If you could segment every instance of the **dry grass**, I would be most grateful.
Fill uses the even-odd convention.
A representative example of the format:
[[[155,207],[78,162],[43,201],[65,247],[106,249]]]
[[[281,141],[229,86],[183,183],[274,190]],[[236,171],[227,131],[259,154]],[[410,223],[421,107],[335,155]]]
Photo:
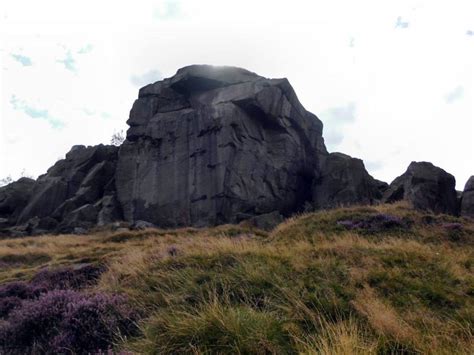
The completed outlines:
[[[413,328],[406,322],[402,320],[393,307],[379,299],[375,294],[374,290],[368,287],[366,287],[357,294],[356,297],[352,303],[356,311],[361,315],[366,318],[372,329],[380,335],[389,338],[393,338],[398,342],[411,345],[416,344],[419,337],[418,331]]]
[[[91,262],[104,264],[108,267],[96,288],[101,291],[124,293],[143,313],[141,337],[128,340],[118,346],[139,353],[270,353],[349,354],[394,353],[473,354],[474,290],[474,223],[468,220],[416,212],[405,204],[370,207],[355,207],[306,214],[288,219],[269,234],[243,226],[223,226],[205,229],[156,230],[112,232],[103,231],[83,236],[69,235],[0,240],[0,282],[31,277],[41,267]],[[407,228],[369,233],[362,230],[345,230],[336,221],[376,214],[388,214],[402,218]],[[444,223],[462,223],[462,230],[453,231],[444,227]]]

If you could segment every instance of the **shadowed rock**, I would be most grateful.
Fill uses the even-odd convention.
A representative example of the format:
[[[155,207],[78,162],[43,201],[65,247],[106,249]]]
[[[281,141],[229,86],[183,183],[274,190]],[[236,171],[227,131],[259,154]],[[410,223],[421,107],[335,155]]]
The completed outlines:
[[[354,158],[341,153],[331,153],[327,157],[321,167],[322,173],[319,178],[315,179],[313,189],[313,196],[314,206],[316,209],[337,207],[346,205],[361,204],[372,204],[382,198],[382,193],[388,186],[386,183],[376,180],[366,171],[362,160]]]
[[[465,216],[474,217],[474,176],[471,176],[466,183],[461,199],[461,209],[460,211],[461,215]]]
[[[94,147],[74,146],[64,159],[59,161],[45,174],[39,177],[34,186],[32,196],[18,218],[18,224],[23,224],[35,218],[54,218],[59,224],[59,230],[66,232],[75,227],[89,227],[97,224],[99,214],[102,219],[111,219],[104,222],[109,223],[116,218],[121,220],[121,213],[108,211],[113,204],[110,200],[114,200],[115,190],[114,180],[118,147],[99,145]]]
[[[438,213],[457,214],[458,210],[457,194],[455,188],[455,179],[452,175],[428,162],[412,162],[405,173],[394,180],[384,194],[383,201],[390,203],[404,199],[412,203],[415,208],[419,209],[428,210]]]
[[[16,224],[18,217],[28,202],[31,197],[35,183],[35,180],[27,178],[22,178],[6,186],[0,188],[0,219],[3,219],[2,227]]]
[[[120,149],[116,179],[118,196],[126,221],[145,220],[164,227],[187,225],[203,226],[237,221],[237,214],[259,215],[277,210],[286,215],[297,210],[304,201],[311,198],[312,179],[320,173],[319,164],[320,156],[326,154],[322,136],[322,123],[318,118],[304,109],[286,79],[267,79],[242,69],[229,67],[191,66],[179,70],[175,76],[142,88],[131,111],[127,139]]]

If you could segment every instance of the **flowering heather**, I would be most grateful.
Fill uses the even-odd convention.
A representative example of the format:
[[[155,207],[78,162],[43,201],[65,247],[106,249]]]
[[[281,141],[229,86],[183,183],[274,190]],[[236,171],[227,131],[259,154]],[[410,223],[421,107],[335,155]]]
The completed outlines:
[[[36,290],[32,285],[22,281],[16,281],[18,282],[13,282],[0,286],[0,298],[11,297],[16,297],[21,299],[25,299],[32,298],[39,295]]]
[[[22,300],[28,300],[37,298],[41,295],[49,291],[54,290],[80,289],[91,285],[95,283],[102,272],[102,268],[91,265],[85,265],[78,267],[62,268],[55,270],[44,269],[37,273],[35,277],[30,282],[18,281],[8,283],[4,285],[0,286],[0,317],[4,317],[8,315],[11,310],[18,307]]]
[[[362,230],[373,233],[385,231],[395,229],[403,229],[407,228],[407,224],[399,217],[387,214],[376,214],[362,217],[351,220],[342,220],[337,222],[337,224],[347,229],[352,230]]]
[[[460,223],[446,223],[442,224],[442,227],[449,231],[461,231],[463,229],[463,225]]]
[[[124,335],[131,334],[135,329],[136,315],[128,305],[124,297],[108,294],[92,294],[82,293],[77,290],[95,284],[103,270],[99,267],[90,265],[80,265],[78,266],[54,270],[46,269],[42,270],[29,282],[17,281],[0,286],[0,318],[4,318],[0,323],[0,354],[7,353],[67,353],[96,352],[101,349],[108,350],[117,331]]]
[[[10,311],[21,306],[22,301],[20,298],[12,296],[8,296],[10,297],[6,297],[0,298],[0,318],[3,318],[8,315]]]
[[[10,312],[7,319],[0,325],[0,353],[82,353],[95,352],[100,349],[108,349],[117,332],[125,336],[133,333],[136,329],[135,323],[137,316],[127,304],[125,297],[107,294],[88,294],[70,290],[56,290],[45,293],[36,299],[23,301],[21,305]]]
[[[30,283],[37,287],[43,287],[48,290],[57,289],[80,289],[95,284],[103,270],[103,268],[98,266],[86,264],[77,266],[50,270],[52,269],[44,269],[37,273]]]

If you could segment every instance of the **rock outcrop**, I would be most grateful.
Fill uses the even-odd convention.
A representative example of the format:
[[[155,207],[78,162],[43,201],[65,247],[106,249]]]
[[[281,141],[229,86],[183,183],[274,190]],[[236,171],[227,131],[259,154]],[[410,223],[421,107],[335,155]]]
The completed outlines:
[[[427,210],[437,213],[444,213],[456,215],[458,212],[458,205],[457,196],[455,188],[455,179],[452,175],[428,162],[412,162],[405,173],[394,180],[384,194],[383,201],[388,203],[398,201],[403,199],[412,203],[414,207],[418,209]]]
[[[370,204],[374,203],[382,198],[382,193],[388,188],[388,184],[374,179],[366,170],[362,161],[341,153],[330,153],[323,161],[321,168],[322,174],[314,180],[313,191],[313,195],[314,207],[317,209],[337,207],[356,204]]]
[[[47,230],[51,228],[41,228],[41,225],[51,226],[55,224],[60,231],[67,232],[72,231],[74,227],[89,227],[101,223],[105,224],[122,218],[120,209],[115,200],[115,175],[118,147],[100,145],[95,147],[74,146],[64,159],[59,161],[35,182],[30,199],[19,215],[16,224],[20,225],[33,224],[33,229]],[[41,221],[47,219],[47,223]]]
[[[27,204],[31,197],[35,183],[35,180],[27,178],[21,178],[19,180],[0,188],[0,219],[2,220],[1,225],[5,227],[16,224],[19,216]]]
[[[471,176],[466,183],[461,199],[460,214],[463,216],[473,217],[474,219],[474,176]]]
[[[166,227],[189,225],[204,226],[238,221],[238,216],[242,214],[253,216],[274,211],[287,215],[297,210],[307,200],[311,198],[312,180],[320,174],[319,162],[321,155],[327,154],[322,137],[322,123],[317,117],[303,109],[287,79],[267,79],[245,70],[231,67],[191,66],[182,69],[173,77],[142,88],[130,114],[127,139],[120,149],[116,176],[118,197],[127,221],[144,220]]]
[[[302,106],[287,79],[268,79],[240,68],[195,65],[180,69],[175,76],[141,88],[129,115],[127,138],[120,147],[99,145],[92,147],[76,146],[36,181],[25,178],[0,189],[0,234],[21,235],[49,232],[71,232],[84,233],[90,227],[109,224],[115,221],[125,221],[133,228],[190,226],[204,226],[245,221],[250,225],[269,230],[284,217],[312,206],[318,209],[344,205],[377,203],[382,199],[387,202],[408,199],[415,207],[438,212],[456,214],[458,209],[453,176],[429,163],[412,163],[406,173],[396,179],[390,186],[371,177],[360,160],[340,153],[328,153],[324,144],[322,122]],[[470,179],[462,196],[462,214],[472,214],[474,183]]]

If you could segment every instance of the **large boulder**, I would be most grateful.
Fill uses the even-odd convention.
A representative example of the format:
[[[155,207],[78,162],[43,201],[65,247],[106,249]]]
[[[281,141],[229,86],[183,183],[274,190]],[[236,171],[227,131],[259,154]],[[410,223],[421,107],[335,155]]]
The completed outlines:
[[[387,184],[373,178],[366,170],[362,160],[354,158],[341,153],[331,153],[323,160],[320,177],[314,180],[313,191],[313,200],[315,209],[328,208],[358,204],[372,204],[381,200],[383,191],[389,188]]]
[[[180,69],[175,76],[143,87],[131,110],[127,138],[121,147],[99,145],[92,147],[76,146],[36,181],[23,179],[0,189],[0,233],[23,235],[53,231],[82,233],[91,227],[124,220],[135,226],[175,227],[180,226],[204,226],[245,221],[259,228],[270,229],[284,217],[312,206],[318,209],[355,204],[371,204],[380,201],[390,202],[406,199],[417,208],[452,214],[459,213],[454,177],[429,163],[412,163],[404,174],[394,180],[390,186],[373,178],[366,170],[362,161],[340,153],[327,153],[322,135],[323,123],[302,106],[287,79],[268,79],[240,68],[195,65]],[[473,215],[474,178],[470,178],[461,199],[461,212],[465,215]]]
[[[118,212],[102,211],[102,209],[110,209],[111,201],[103,203],[104,197],[109,196],[108,200],[113,200],[115,196],[115,175],[118,147],[99,145],[94,147],[74,146],[64,159],[57,162],[46,174],[39,177],[32,192],[31,197],[19,216],[17,223],[24,224],[35,218],[53,218],[58,221],[61,230],[65,231],[78,225],[82,227],[86,225],[91,226],[97,224],[99,215],[103,216],[114,216],[110,219],[120,219],[122,214]]]
[[[149,85],[141,89],[130,113],[128,137],[120,149],[116,177],[117,195],[127,221],[145,220],[162,227],[189,225],[203,226],[237,221],[238,214],[259,215],[275,211],[287,215],[301,207],[305,201],[311,199],[312,181],[320,175],[320,159],[327,154],[322,136],[322,123],[317,117],[304,109],[288,81],[284,79],[267,79],[245,70],[237,68],[199,65],[182,68],[174,77]]]
[[[460,212],[462,216],[474,217],[474,176],[471,176],[466,183],[461,199],[461,205]]]
[[[408,200],[416,209],[428,210],[437,213],[458,214],[458,208],[457,196],[455,188],[455,179],[452,175],[428,162],[412,162],[405,173],[394,180],[384,194],[383,201],[389,203],[401,200]]]
[[[28,202],[32,194],[35,183],[35,180],[27,178],[20,178],[19,180],[9,184],[0,188],[0,217],[3,221],[3,227],[16,224],[19,215]]]

